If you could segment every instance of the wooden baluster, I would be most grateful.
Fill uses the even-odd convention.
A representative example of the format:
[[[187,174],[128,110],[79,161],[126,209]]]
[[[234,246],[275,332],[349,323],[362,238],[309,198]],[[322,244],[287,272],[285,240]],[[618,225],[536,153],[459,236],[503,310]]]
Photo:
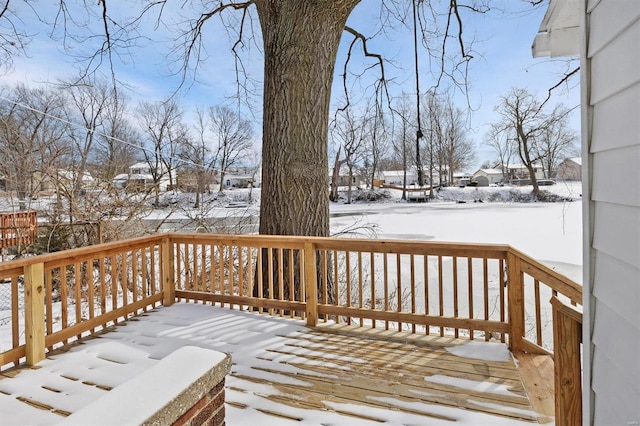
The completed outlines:
[[[306,322],[308,327],[315,327],[317,322],[318,314],[317,276],[316,257],[316,252],[312,243],[309,242],[304,244],[304,273],[306,292]]]
[[[509,341],[509,347],[512,352],[523,350],[524,324],[524,292],[523,275],[520,266],[520,261],[519,257],[512,253],[508,253],[507,257],[508,267],[507,277],[509,325],[510,332]]]

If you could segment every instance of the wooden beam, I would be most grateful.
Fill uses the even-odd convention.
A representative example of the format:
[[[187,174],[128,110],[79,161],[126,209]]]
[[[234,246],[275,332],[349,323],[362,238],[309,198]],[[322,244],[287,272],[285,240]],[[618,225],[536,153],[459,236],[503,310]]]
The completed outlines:
[[[240,305],[246,305],[254,307],[273,309],[279,309],[289,311],[297,311],[302,313],[306,311],[306,303],[286,300],[270,299],[255,297],[244,296],[244,297],[229,295],[215,294],[203,292],[176,290],[175,294],[177,298],[182,299],[202,301],[216,303],[222,303]]]
[[[312,243],[309,242],[304,244],[304,274],[306,290],[306,301],[307,325],[310,327],[315,327],[317,322],[318,314],[317,268],[316,265],[316,252]],[[290,283],[291,286],[294,283]]]
[[[175,302],[175,297],[174,264],[174,256],[173,241],[169,238],[163,238],[161,246],[161,267],[162,287],[164,296],[163,301],[163,306],[170,306]]]
[[[45,347],[44,288],[44,263],[35,263],[24,267],[24,288],[25,310],[25,334],[26,338],[25,347],[26,361],[27,365],[33,366],[45,358]]]
[[[554,363],[551,356],[529,353],[517,352],[513,354],[517,360],[518,370],[531,404],[538,415],[538,423],[543,424],[552,422],[555,415],[554,394]]]
[[[344,316],[394,322],[421,325],[429,325],[439,327],[446,327],[462,329],[470,329],[488,332],[498,332],[505,333],[509,331],[509,325],[503,322],[478,319],[472,319],[449,317],[434,315],[417,314],[403,312],[379,310],[362,309],[354,307],[347,307],[331,305],[319,304],[318,311],[320,314]]]
[[[507,279],[508,301],[508,320],[510,328],[509,337],[509,347],[512,352],[523,351],[524,323],[524,286],[522,272],[520,266],[520,259],[516,254],[509,252],[507,256]]]
[[[570,306],[565,304],[553,295],[550,301],[553,307],[554,360],[555,408],[557,424],[570,426],[582,424],[581,358],[580,346],[582,333],[582,313]]]

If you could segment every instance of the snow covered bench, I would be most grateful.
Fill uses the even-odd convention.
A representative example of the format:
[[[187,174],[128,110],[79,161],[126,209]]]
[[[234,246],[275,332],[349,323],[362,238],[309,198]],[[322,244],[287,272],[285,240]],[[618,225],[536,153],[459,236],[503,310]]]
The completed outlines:
[[[59,425],[140,425],[144,424],[163,425],[201,424],[205,422],[215,425],[224,425],[224,387],[225,377],[231,369],[231,359],[230,355],[208,349],[192,346],[186,346],[178,349],[159,361],[155,365],[114,388],[102,397],[65,418]]]

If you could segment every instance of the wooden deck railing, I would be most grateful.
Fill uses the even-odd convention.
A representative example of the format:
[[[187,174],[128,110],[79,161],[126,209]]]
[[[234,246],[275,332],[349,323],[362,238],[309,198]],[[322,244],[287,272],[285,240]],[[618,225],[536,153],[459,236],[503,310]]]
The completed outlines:
[[[26,356],[26,363],[34,364],[43,358],[46,351],[93,332],[162,302],[164,293],[161,286],[162,272],[161,250],[163,239],[153,236],[113,243],[104,244],[0,263],[0,328],[0,367],[20,362]],[[12,330],[9,338],[3,330]],[[9,349],[5,348],[8,341],[11,345]]]
[[[37,228],[37,212],[33,211],[0,213],[0,248],[13,247],[21,245],[29,245],[35,243],[38,235]]]
[[[580,311],[582,287],[508,245],[498,245],[245,235],[163,234],[0,263],[0,368],[21,362],[37,363],[49,350],[160,304],[170,305],[176,300],[216,304],[234,309],[248,309],[272,315],[304,318],[310,326],[329,321],[417,333],[445,335],[509,343],[511,350],[554,355],[554,314],[550,298]],[[579,353],[571,355],[570,363],[580,362]]]

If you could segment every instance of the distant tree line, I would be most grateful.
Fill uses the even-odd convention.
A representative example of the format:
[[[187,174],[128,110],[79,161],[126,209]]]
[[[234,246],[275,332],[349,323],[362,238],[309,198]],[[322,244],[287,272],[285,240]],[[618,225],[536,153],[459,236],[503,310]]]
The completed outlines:
[[[47,236],[45,251],[80,246],[137,234],[143,230],[138,220],[146,205],[159,200],[159,181],[168,180],[170,187],[176,187],[182,179],[191,182],[196,192],[195,208],[199,207],[201,193],[209,190],[214,170],[222,192],[225,174],[239,166],[257,167],[252,124],[233,109],[223,105],[197,108],[195,123],[188,122],[184,109],[175,98],[157,102],[142,101],[135,105],[110,82],[89,77],[78,79],[61,80],[45,88],[31,88],[24,85],[0,88],[0,190],[5,193],[4,203],[11,203],[13,211],[37,207],[45,211],[51,228],[57,230]],[[147,163],[153,183],[144,192],[133,194],[120,190],[114,184],[114,178],[127,173],[130,166],[137,162]],[[51,195],[50,204],[45,207],[37,199],[43,195]]]
[[[365,177],[366,185],[372,188],[381,171],[395,170],[404,173],[403,188],[418,182],[410,182],[407,177],[409,170],[413,169],[423,174],[423,183],[433,199],[433,188],[440,184],[446,185],[452,182],[454,173],[467,170],[475,159],[474,143],[470,137],[471,130],[465,121],[468,116],[464,110],[456,106],[450,94],[430,91],[421,97],[420,105],[422,122],[418,123],[417,107],[414,95],[403,95],[393,101],[391,108],[383,110],[377,102],[371,102],[365,108],[359,109],[350,105],[337,112],[331,127],[331,138],[336,152],[333,166],[331,200],[337,200],[337,184],[338,170],[344,166],[348,176],[347,203],[352,202],[351,185],[355,173]],[[419,128],[421,137],[416,138]]]

